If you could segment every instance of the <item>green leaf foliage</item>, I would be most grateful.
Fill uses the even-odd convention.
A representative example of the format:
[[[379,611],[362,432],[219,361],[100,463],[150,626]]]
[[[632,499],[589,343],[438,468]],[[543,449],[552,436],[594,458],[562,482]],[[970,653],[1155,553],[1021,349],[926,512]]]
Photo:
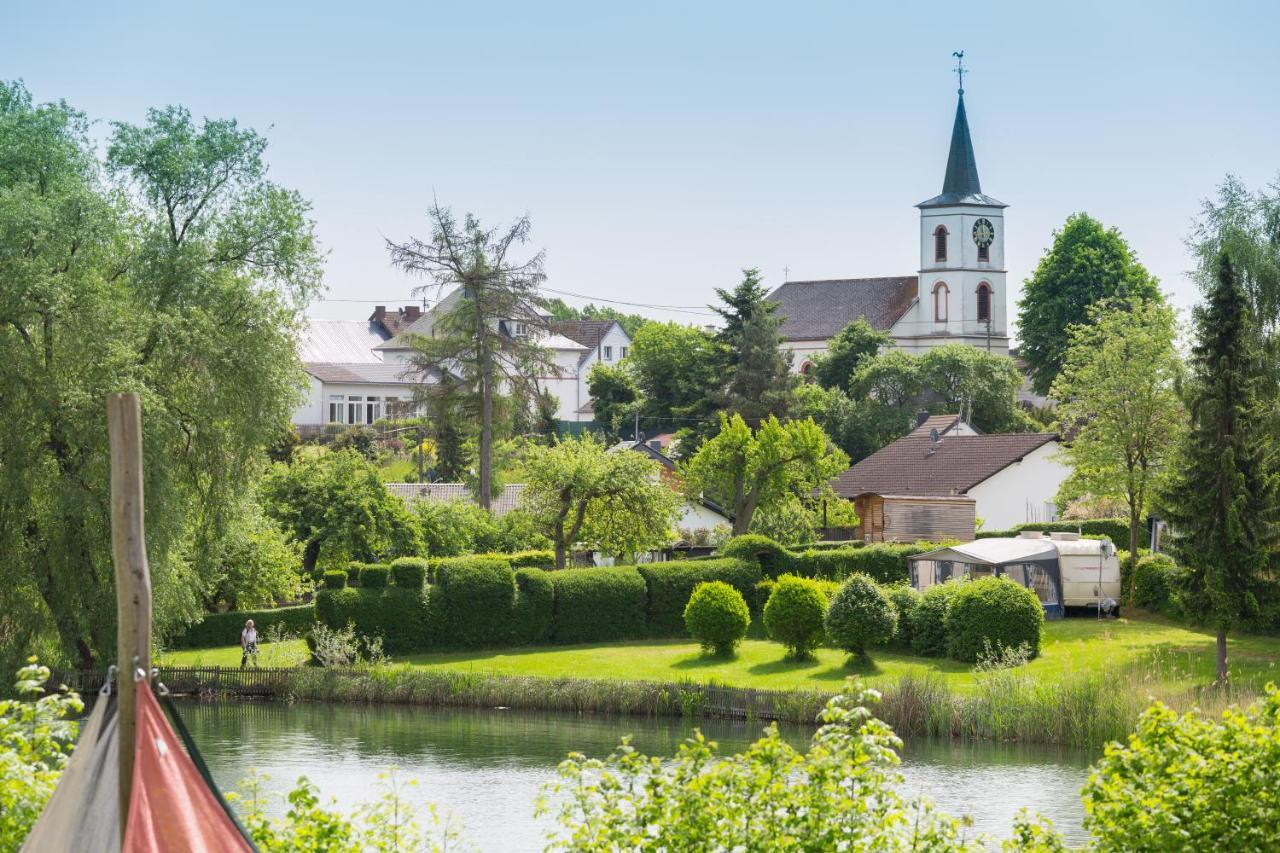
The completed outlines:
[[[1043,606],[1033,591],[1007,578],[987,577],[961,584],[946,610],[945,622],[948,655],[959,661],[976,662],[986,649],[1017,649],[1025,644],[1032,659],[1038,655],[1044,617]]]
[[[743,594],[735,587],[722,581],[711,581],[697,584],[689,598],[683,613],[683,619],[689,635],[700,642],[704,651],[720,656],[729,656],[746,634],[751,619],[750,612]]]
[[[426,582],[428,571],[428,561],[422,558],[402,557],[392,561],[390,565],[391,577],[396,586],[408,589],[421,589]]]
[[[1184,573],[1169,554],[1159,553],[1141,556],[1133,567],[1133,604],[1146,609],[1176,615],[1178,608],[1177,603],[1185,580]]]
[[[864,318],[860,317],[843,328],[828,344],[825,354],[815,358],[811,375],[824,388],[849,392],[853,375],[862,363],[892,345],[889,335],[872,327]]]
[[[966,582],[954,580],[928,587],[921,595],[919,605],[914,612],[911,624],[911,648],[914,654],[929,657],[945,657],[948,653],[948,645],[947,614],[954,597]]]
[[[646,630],[645,619],[647,591],[643,577],[635,567],[602,567],[559,570],[551,573],[555,591],[555,608],[551,640],[558,643],[597,642],[643,637]]]
[[[429,648],[430,630],[427,594],[423,591],[384,586],[379,588],[322,589],[316,594],[314,608],[316,620],[338,631],[352,624],[360,636],[382,638],[384,650],[389,654],[400,654]]]
[[[883,543],[870,544],[852,543],[809,549],[799,552],[789,550],[770,538],[756,534],[747,534],[729,539],[717,552],[722,555],[756,562],[766,576],[775,577],[784,573],[840,581],[854,573],[862,573],[881,583],[889,584],[903,582],[909,578],[908,558],[935,549],[939,544],[922,542],[909,544]]]
[[[1062,228],[1053,234],[1053,242],[1024,286],[1018,306],[1019,354],[1027,363],[1037,393],[1048,393],[1065,360],[1069,342],[1064,332],[1072,326],[1089,322],[1089,308],[1101,300],[1115,298],[1161,301],[1158,282],[1137,259],[1129,245],[1114,227],[1109,229],[1085,213],[1075,213],[1068,217]]]
[[[883,591],[892,605],[897,616],[896,628],[890,642],[894,647],[907,650],[911,649],[912,631],[912,624],[921,601],[921,594],[911,586],[904,583],[896,583],[885,587]]]
[[[756,564],[732,558],[720,558],[711,560],[675,561],[641,564],[636,567],[646,583],[647,591],[647,631],[650,636],[681,636],[686,628],[685,609],[693,590],[702,583],[714,581],[724,582],[736,589],[748,603],[754,605],[755,588],[761,577],[761,571]]]
[[[555,612],[555,586],[550,572],[537,568],[521,568],[514,571],[517,590],[517,601],[512,620],[512,642],[519,644],[534,644],[550,642]]]
[[[756,562],[766,576],[775,577],[793,570],[794,555],[784,547],[769,537],[757,534],[745,534],[728,539],[717,551],[720,556]]]
[[[360,574],[360,586],[367,589],[385,588],[388,584],[390,577],[390,567],[381,564],[365,565]]]
[[[1180,716],[1159,702],[1144,713],[1126,745],[1111,743],[1090,775],[1083,792],[1086,828],[1093,834],[1099,851],[1156,850],[1274,850],[1280,847],[1280,823],[1277,819],[1276,767],[1280,767],[1280,693],[1270,684],[1266,696],[1242,711],[1230,709],[1214,720],[1194,711]]]
[[[186,627],[184,631],[170,641],[169,646],[174,649],[201,648],[211,648],[236,644],[247,620],[252,619],[261,637],[265,637],[276,625],[286,633],[300,636],[305,634],[315,620],[315,612],[312,605],[301,605],[291,607],[206,614],[202,620]],[[343,589],[343,586],[329,587],[326,583],[328,589]]]
[[[322,577],[323,588],[328,589],[342,589],[347,587],[349,574],[347,570],[325,570]]]
[[[843,582],[828,606],[824,623],[827,637],[832,644],[862,659],[867,659],[867,647],[889,643],[897,628],[898,615],[889,599],[876,583],[867,575],[856,573],[851,575]]]
[[[516,604],[516,585],[515,574],[508,563],[499,559],[471,557],[447,560],[438,567],[432,592],[433,599],[438,596],[439,607],[433,600],[433,613],[443,617],[442,642],[445,646],[471,647],[495,643],[505,639]]]
[[[763,621],[769,637],[785,646],[792,659],[807,659],[824,638],[824,618],[828,599],[815,581],[791,575],[784,575],[779,577],[763,609]]]

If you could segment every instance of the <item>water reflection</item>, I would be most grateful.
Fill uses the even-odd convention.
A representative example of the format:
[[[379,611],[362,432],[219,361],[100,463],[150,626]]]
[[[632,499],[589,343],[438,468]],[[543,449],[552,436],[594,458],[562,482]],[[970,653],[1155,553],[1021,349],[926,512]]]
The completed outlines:
[[[420,780],[413,798],[436,805],[464,822],[467,838],[484,850],[540,850],[550,823],[533,817],[533,802],[543,784],[554,778],[556,764],[570,751],[606,756],[623,734],[631,734],[637,749],[650,754],[671,755],[693,727],[676,720],[386,706],[182,702],[180,708],[218,783],[228,790],[253,767],[272,777],[268,788],[286,791],[298,776],[306,775],[347,808],[374,797],[377,776],[394,764],[402,777]],[[948,812],[973,815],[976,831],[1005,836],[1013,816],[1023,805],[1045,813],[1076,842],[1084,840],[1079,794],[1089,757],[1075,752],[985,744],[913,743],[904,752],[903,772],[909,792],[927,794]],[[728,751],[740,751],[759,735],[761,725],[710,719],[701,723],[702,731]],[[785,737],[800,748],[807,743],[811,729],[791,725],[782,729]]]

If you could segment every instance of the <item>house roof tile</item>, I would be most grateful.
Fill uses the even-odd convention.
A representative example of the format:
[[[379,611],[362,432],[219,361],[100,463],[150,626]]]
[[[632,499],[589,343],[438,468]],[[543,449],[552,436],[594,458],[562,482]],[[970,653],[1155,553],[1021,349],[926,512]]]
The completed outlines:
[[[933,454],[929,454],[930,440],[928,433],[913,432],[864,459],[833,480],[832,487],[837,494],[850,499],[861,494],[940,496],[962,494],[1041,447],[1057,440],[1058,436],[1052,433],[994,434],[982,435],[948,435],[940,439]]]
[[[917,295],[918,280],[916,276],[786,282],[771,293],[767,299],[779,303],[776,314],[782,318],[780,333],[784,340],[826,340],[832,338],[853,321],[863,317],[875,329],[888,330],[904,315]]]
[[[371,321],[351,321],[310,319],[299,340],[299,359],[305,363],[382,364],[382,357],[374,348],[389,338],[380,325]]]

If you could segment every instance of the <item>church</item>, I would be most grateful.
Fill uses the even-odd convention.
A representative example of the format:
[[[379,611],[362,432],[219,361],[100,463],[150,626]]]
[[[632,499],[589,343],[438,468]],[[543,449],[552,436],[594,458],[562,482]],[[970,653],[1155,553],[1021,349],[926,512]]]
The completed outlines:
[[[1003,214],[1007,205],[982,193],[961,85],[942,190],[940,194],[916,205],[920,212],[918,273],[912,276],[804,281],[787,281],[767,298],[778,303],[783,346],[794,353],[793,369],[806,373],[814,357],[826,351],[828,342],[851,322],[863,317],[872,327],[887,332],[897,347],[915,355],[942,344],[963,343],[1005,355],[1010,351],[1007,333]]]

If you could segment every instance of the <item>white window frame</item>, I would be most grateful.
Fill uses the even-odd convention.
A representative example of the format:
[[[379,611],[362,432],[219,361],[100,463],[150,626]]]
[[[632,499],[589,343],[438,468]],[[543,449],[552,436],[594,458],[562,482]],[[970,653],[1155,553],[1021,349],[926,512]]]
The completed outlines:
[[[606,345],[602,347],[603,351],[603,359],[606,361],[613,361],[613,349],[611,345]]]
[[[328,414],[327,423],[334,423],[341,424],[345,423],[346,407],[346,400],[345,395],[335,394],[328,395]]]

